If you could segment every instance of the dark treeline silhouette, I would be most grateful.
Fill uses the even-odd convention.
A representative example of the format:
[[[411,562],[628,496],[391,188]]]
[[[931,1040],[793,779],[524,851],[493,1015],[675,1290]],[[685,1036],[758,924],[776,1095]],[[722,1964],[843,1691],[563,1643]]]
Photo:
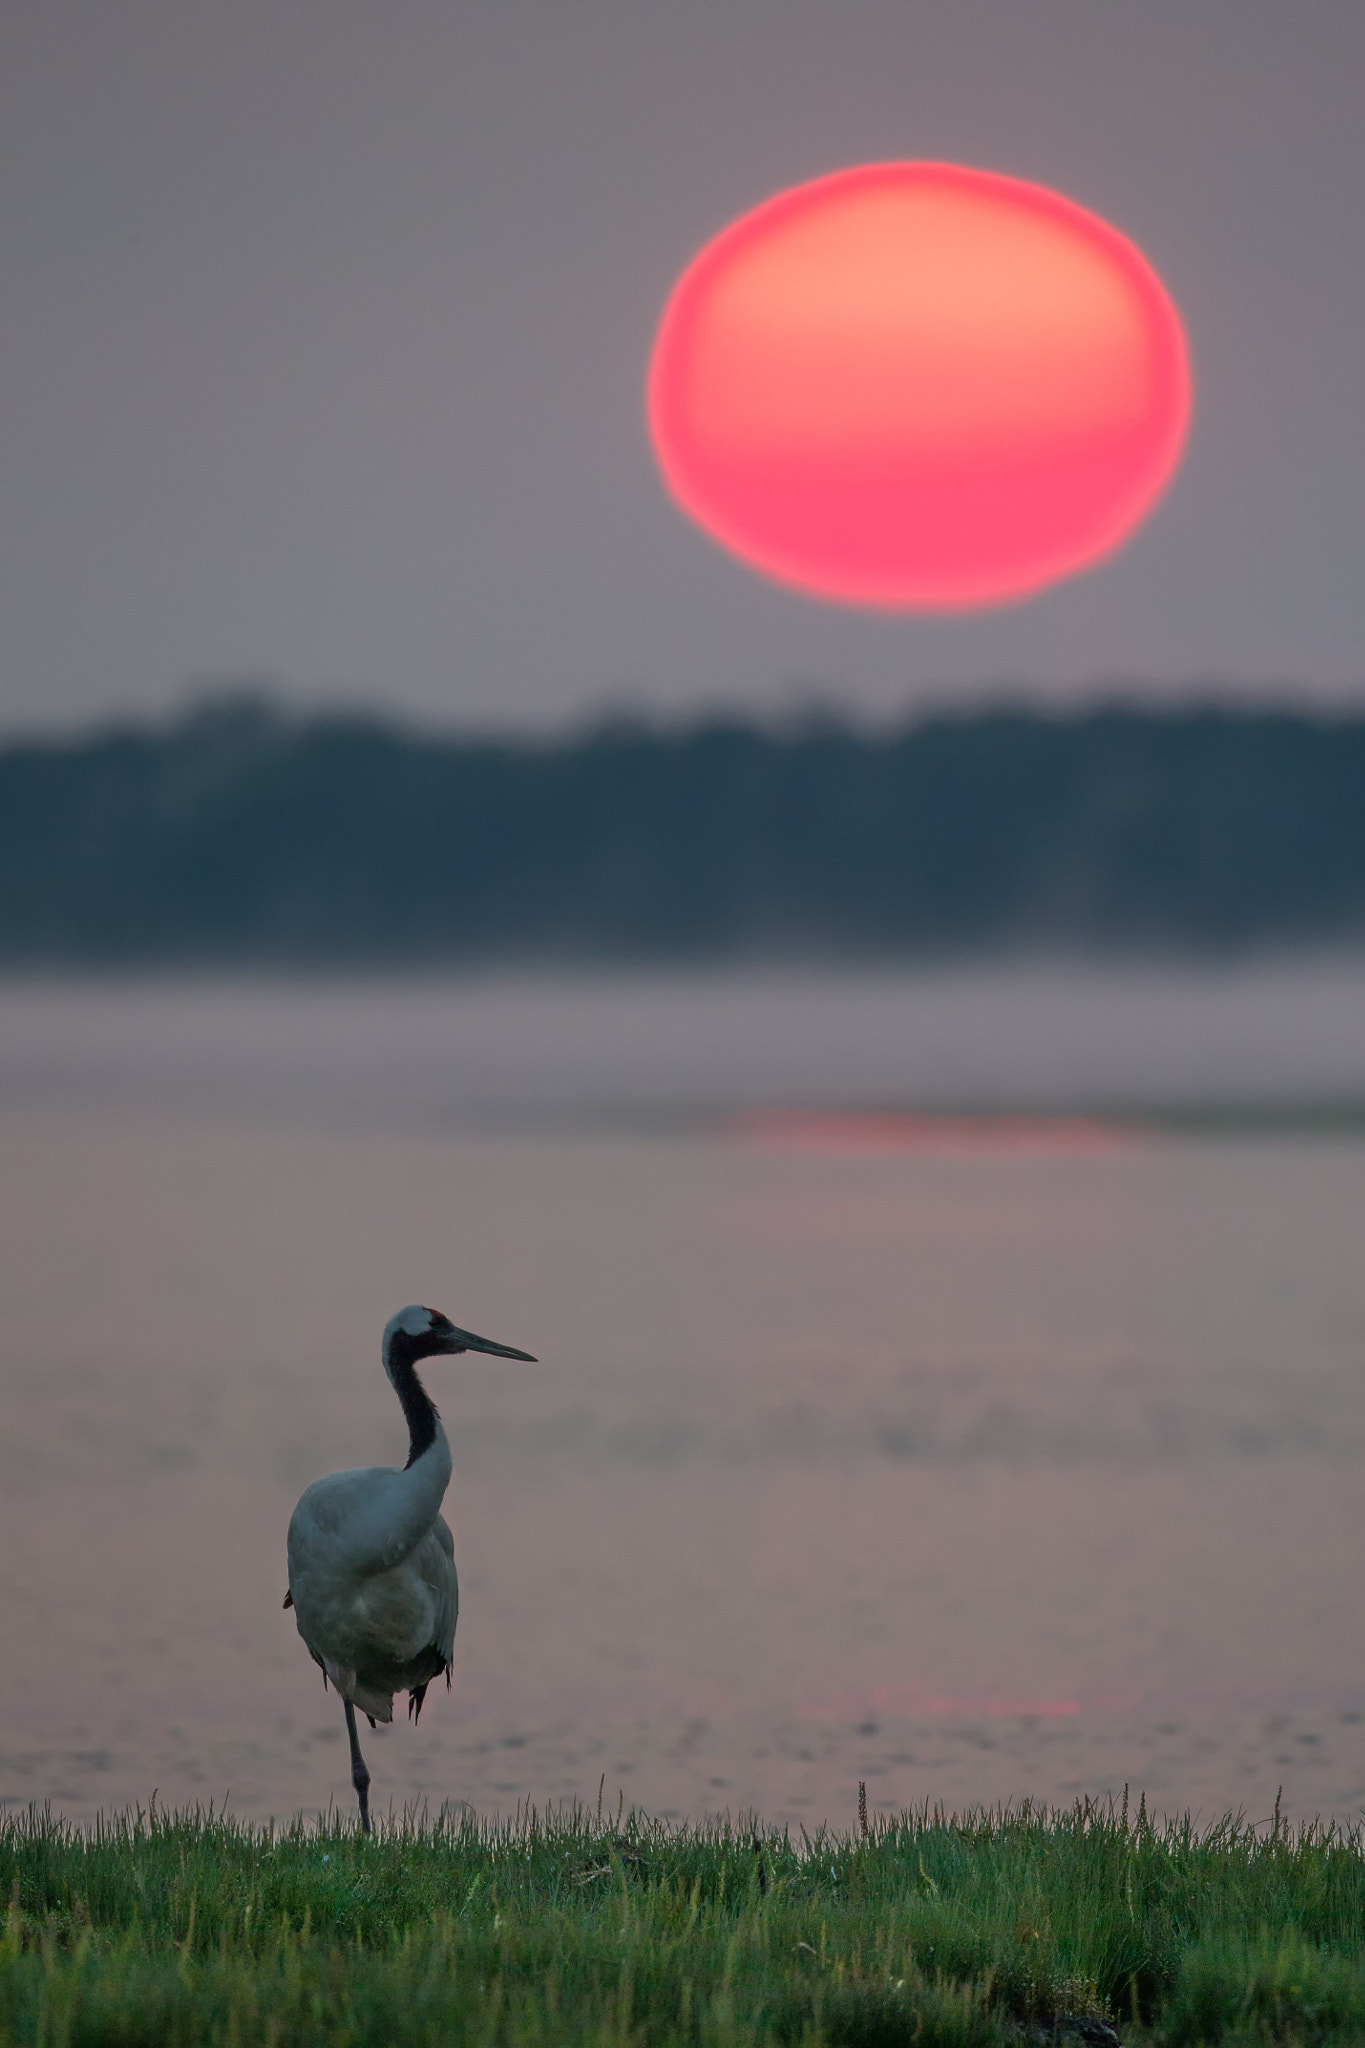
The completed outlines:
[[[247,699],[209,702],[173,724],[0,749],[0,960],[15,965],[315,965],[541,960],[941,957],[1007,950],[1187,954],[1365,939],[1365,719],[1226,709],[1097,709],[1064,718],[1013,710],[926,718],[892,734],[865,735],[828,721],[777,733],[717,719],[678,733],[620,721],[571,740],[532,742],[429,737],[359,715],[298,718]]]

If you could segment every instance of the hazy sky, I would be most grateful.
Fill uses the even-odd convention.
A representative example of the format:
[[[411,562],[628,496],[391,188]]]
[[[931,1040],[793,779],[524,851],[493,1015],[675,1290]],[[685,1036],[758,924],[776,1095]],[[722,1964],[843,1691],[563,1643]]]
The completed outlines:
[[[1334,0],[454,0],[8,0],[0,30],[0,724],[31,726],[172,701],[194,680],[270,675],[297,698],[369,698],[448,722],[559,722],[621,698],[672,708],[728,701],[763,708],[818,692],[873,712],[1022,681],[1061,695],[1094,680],[1219,681],[1365,696],[1365,4]],[[652,330],[674,276],[704,238],[774,190],[842,165],[894,157],[952,158],[1052,184],[1131,234],[1163,275],[1188,321],[1196,381],[1196,422],[1184,470],[1159,513],[1116,561],[1028,604],[962,619],[885,618],[825,607],[765,584],[690,528],[660,490],[642,425],[642,381]]]

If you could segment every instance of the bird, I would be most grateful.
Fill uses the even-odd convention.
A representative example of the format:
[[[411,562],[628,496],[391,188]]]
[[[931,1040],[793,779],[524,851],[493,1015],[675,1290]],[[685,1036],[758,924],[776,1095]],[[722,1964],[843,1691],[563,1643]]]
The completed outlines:
[[[441,1312],[415,1303],[394,1314],[384,1329],[380,1356],[409,1428],[409,1455],[403,1469],[373,1467],[334,1473],[309,1485],[294,1509],[287,1536],[288,1589],[283,1607],[292,1608],[302,1641],[343,1702],[362,1832],[370,1834],[369,1775],[359,1746],[356,1707],[375,1725],[392,1720],[394,1693],[407,1689],[409,1717],[417,1721],[430,1681],[444,1673],[449,1686],[458,1608],[458,1583],[451,1532],[439,1511],[453,1471],[450,1448],[436,1408],[415,1370],[419,1360],[471,1351],[535,1364],[533,1355],[460,1329]]]

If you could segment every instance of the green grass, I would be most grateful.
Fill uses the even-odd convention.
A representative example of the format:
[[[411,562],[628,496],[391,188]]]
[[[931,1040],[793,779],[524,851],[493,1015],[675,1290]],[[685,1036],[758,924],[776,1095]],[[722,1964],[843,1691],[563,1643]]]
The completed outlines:
[[[846,1836],[791,1840],[741,1824],[687,1829],[576,1813],[493,1828],[460,1818],[384,1827],[367,1842],[346,1822],[259,1830],[213,1815],[135,1814],[82,1833],[40,1814],[0,1826],[0,2044],[344,2044],[627,2043],[956,2044],[1047,2038],[1065,2016],[1110,2016],[1127,2038],[1168,2044],[1365,2042],[1365,1839],[1331,1828],[1254,1830],[1234,1819],[1205,1830],[1090,1805],[1053,1813],[1027,1807],[954,1819],[923,1811]]]

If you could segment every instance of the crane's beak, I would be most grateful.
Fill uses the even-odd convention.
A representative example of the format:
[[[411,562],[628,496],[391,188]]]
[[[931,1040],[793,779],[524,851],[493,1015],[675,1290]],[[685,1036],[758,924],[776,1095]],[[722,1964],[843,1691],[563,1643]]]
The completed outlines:
[[[452,1326],[450,1330],[442,1333],[442,1350],[451,1353],[470,1351],[526,1362],[539,1362],[532,1354],[504,1345]]]

